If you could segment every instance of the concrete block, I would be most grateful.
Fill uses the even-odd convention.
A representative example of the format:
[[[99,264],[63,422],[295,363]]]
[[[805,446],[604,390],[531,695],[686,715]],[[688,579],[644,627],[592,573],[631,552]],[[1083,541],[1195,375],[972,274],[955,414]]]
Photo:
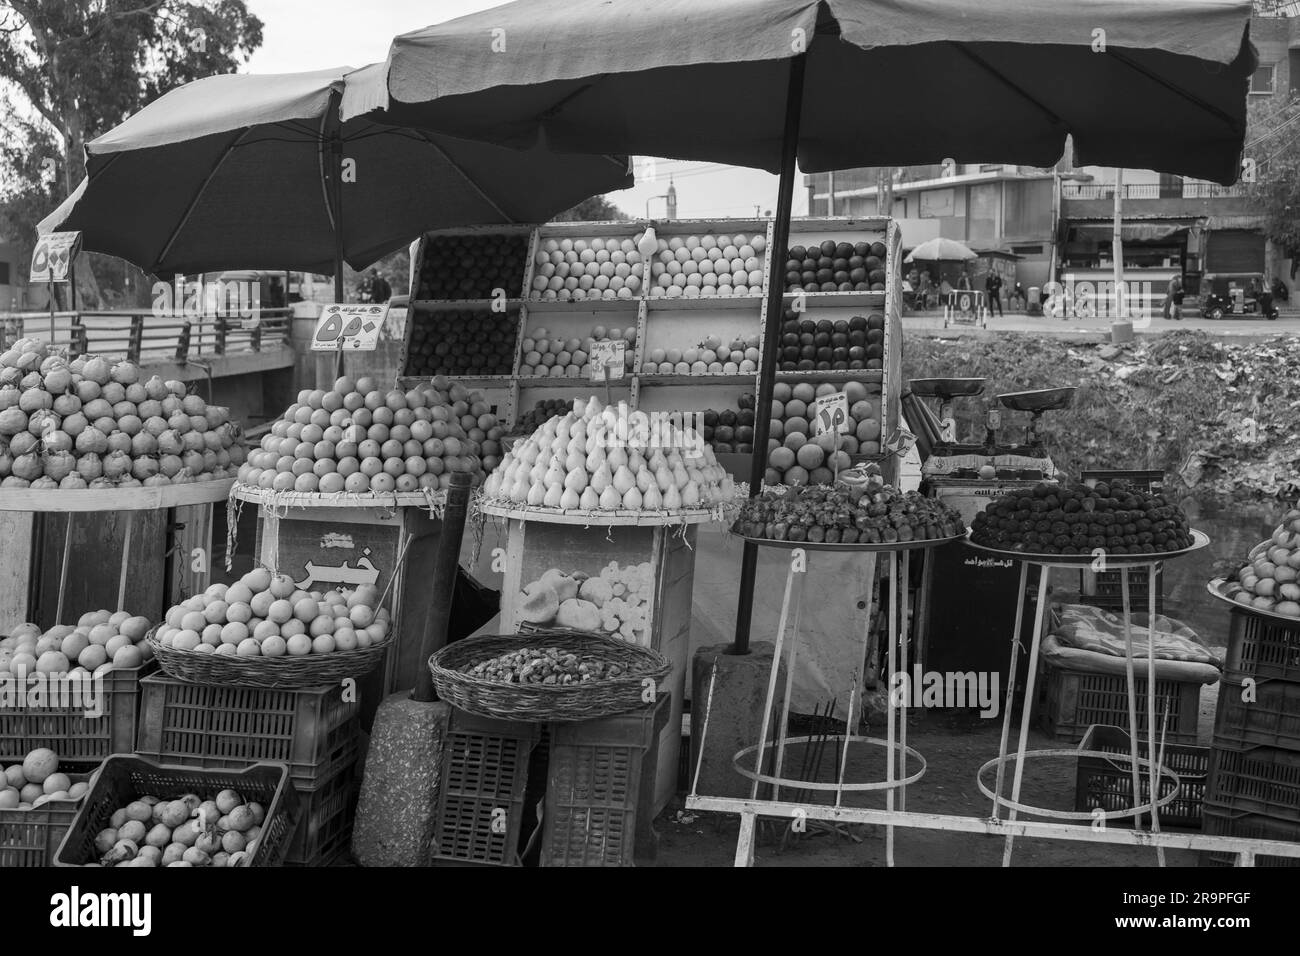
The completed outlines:
[[[692,693],[690,782],[694,783],[699,767],[697,794],[703,796],[749,797],[753,782],[735,771],[732,761],[736,752],[759,741],[763,711],[775,650],[771,642],[750,643],[750,653],[742,656],[730,655],[731,643],[700,648],[692,659]],[[778,676],[770,739],[784,703],[785,667],[783,661]],[[700,758],[702,741],[704,750],[702,764]],[[714,684],[710,703],[710,682]]]
[[[361,866],[428,866],[431,862],[442,757],[452,708],[446,703],[421,703],[410,700],[408,690],[388,696],[379,707],[371,732],[352,840],[352,853]]]

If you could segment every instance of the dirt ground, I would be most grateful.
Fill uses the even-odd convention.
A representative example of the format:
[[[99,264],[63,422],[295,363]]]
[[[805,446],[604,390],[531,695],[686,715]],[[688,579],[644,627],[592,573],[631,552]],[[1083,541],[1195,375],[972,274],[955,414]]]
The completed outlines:
[[[909,716],[907,742],[928,761],[925,776],[906,790],[906,809],[914,811],[984,817],[990,815],[992,803],[975,785],[978,769],[998,754],[1001,721],[973,720],[936,711],[920,711]],[[853,837],[815,830],[811,822],[803,836],[782,835],[774,821],[761,834],[755,850],[755,866],[885,866],[885,828],[873,826],[854,826]],[[739,826],[737,815],[680,812],[680,799],[654,823],[660,837],[656,866],[732,866]],[[1001,866],[1004,839],[987,835],[895,828],[895,864],[899,866]],[[1157,865],[1155,849],[1023,838],[1016,841],[1012,864],[1016,866],[1128,867]],[[1060,810],[1074,809],[1076,760],[1066,757],[1027,760],[1021,801],[1029,805]],[[884,762],[877,752],[851,747],[846,780],[884,780]],[[1207,743],[1215,687],[1206,687],[1202,695],[1201,744]],[[1028,749],[1070,749],[1077,745],[1056,741],[1032,729]],[[1197,866],[1198,854],[1189,851],[1166,851],[1167,866]],[[884,796],[845,798],[846,805],[885,808]],[[823,759],[822,779],[833,779],[833,748]],[[796,766],[805,758],[798,749],[786,753]],[[872,724],[867,735],[884,737],[885,727]],[[986,786],[993,789],[993,767],[985,777]],[[1012,751],[1018,721],[1013,724]]]

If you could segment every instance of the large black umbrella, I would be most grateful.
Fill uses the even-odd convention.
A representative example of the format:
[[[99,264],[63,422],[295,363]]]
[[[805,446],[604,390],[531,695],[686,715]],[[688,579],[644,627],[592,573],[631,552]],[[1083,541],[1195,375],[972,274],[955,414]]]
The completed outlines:
[[[396,38],[388,59],[389,121],[520,147],[538,145],[581,153],[618,152],[733,163],[781,173],[770,267],[775,274],[787,246],[796,163],[807,172],[862,166],[919,164],[944,159],[1049,166],[1059,161],[1069,135],[1079,163],[1150,168],[1228,183],[1236,181],[1244,136],[1246,91],[1257,60],[1248,39],[1250,2],[1059,0],[661,0],[650,3],[613,3],[608,0],[521,0]],[[747,647],[757,548],[745,546],[736,632],[736,650]],[[781,323],[768,322],[757,408],[770,405]],[[768,416],[756,417],[750,492],[759,492],[767,449]],[[772,282],[766,314],[780,313],[782,283]]]

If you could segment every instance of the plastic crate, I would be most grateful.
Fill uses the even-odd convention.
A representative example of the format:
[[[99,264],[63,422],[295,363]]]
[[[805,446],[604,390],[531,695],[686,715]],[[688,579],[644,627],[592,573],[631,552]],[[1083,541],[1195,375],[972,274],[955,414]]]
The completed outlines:
[[[1218,804],[1208,798],[1203,807],[1203,830],[1209,835],[1300,842],[1300,825],[1286,822],[1265,815],[1246,813],[1231,807]],[[1202,851],[1199,862],[1203,866],[1236,866],[1236,855],[1228,852]],[[1256,856],[1254,863],[1260,867],[1300,867],[1300,857]]]
[[[11,809],[0,810],[0,869],[23,867],[39,867],[50,866],[64,835],[75,818],[82,800],[62,800],[48,802],[39,807],[27,810]],[[60,762],[60,772],[67,773],[73,783],[88,781],[97,765],[87,764],[80,767]]]
[[[1214,729],[1215,744],[1238,749],[1261,746],[1300,751],[1300,683],[1277,681],[1260,681],[1253,686],[1254,701],[1242,701],[1242,685],[1229,683],[1225,680],[1220,687]]]
[[[481,718],[453,708],[444,745],[432,860],[446,864],[517,865],[529,757],[540,736],[539,724]]]
[[[1059,739],[1078,742],[1093,724],[1129,727],[1127,679],[1121,675],[1096,674],[1069,670],[1043,662],[1044,691],[1040,706],[1039,724],[1044,731]],[[1163,733],[1166,744],[1196,744],[1201,683],[1157,680],[1155,705],[1157,741]],[[1147,680],[1139,676],[1135,681],[1138,730],[1144,736],[1147,729]]]
[[[99,761],[114,753],[129,753],[135,749],[141,678],[157,668],[157,661],[150,660],[135,668],[114,668],[102,678],[99,702],[102,716],[85,717],[85,707],[80,696],[71,696],[76,704],[0,709],[0,762],[21,761],[32,749],[49,748],[68,761]]]
[[[1080,756],[1077,763],[1075,806],[1076,811],[1088,811],[1099,808],[1106,811],[1131,809],[1133,805],[1130,738],[1127,731],[1114,726],[1092,726],[1085,734],[1078,749],[1112,753],[1124,759],[1113,761],[1095,757]],[[1210,749],[1204,747],[1166,744],[1161,764],[1179,776],[1180,786],[1178,797],[1160,809],[1158,816],[1161,826],[1182,827],[1199,830],[1210,760]],[[1149,768],[1140,766],[1140,791],[1142,804],[1150,801]],[[1160,785],[1160,797],[1166,796],[1175,789],[1173,781],[1164,777]],[[1138,753],[1140,758],[1148,758],[1147,741],[1139,740]],[[1141,814],[1138,819],[1145,820],[1150,814]],[[1115,823],[1128,823],[1130,820],[1116,820]]]
[[[1300,827],[1300,752],[1266,747],[1237,750],[1223,748],[1216,742],[1211,761],[1211,777],[1208,797],[1219,805],[1228,806],[1239,812],[1262,814]]]
[[[1228,646],[1223,671],[1227,681],[1239,684],[1246,678],[1300,682],[1300,619],[1293,622],[1254,613],[1246,609],[1233,608],[1230,613]]]
[[[303,690],[274,689],[192,683],[157,673],[141,681],[141,710],[139,736],[134,751],[163,763],[219,769],[237,769],[252,763],[269,761],[288,763],[295,787],[319,787],[357,747],[360,703],[344,701],[339,684]]]
[[[632,866],[639,849],[654,851],[649,825],[653,810],[658,739],[670,713],[670,694],[639,712],[604,719],[557,726],[551,746],[541,859],[543,866]]]
[[[246,801],[261,803],[266,809],[258,844],[248,861],[249,866],[281,866],[298,818],[298,798],[289,782],[288,769],[284,764],[260,763],[239,771],[211,770],[162,765],[135,755],[112,755],[104,761],[55,855],[56,866],[82,866],[98,858],[93,845],[95,836],[108,825],[113,813],[141,796],[152,795],[164,799],[173,799],[190,792],[208,800],[224,789],[236,790]]]
[[[286,852],[285,865],[315,867],[328,865],[349,850],[354,816],[355,774],[358,748],[354,747],[349,761],[332,767],[330,777],[314,788],[296,787],[300,810],[300,821]]]
[[[1085,570],[1082,574],[1080,600],[1083,604],[1102,607],[1111,610],[1121,611],[1123,607],[1121,571],[1092,572]],[[1130,607],[1132,611],[1147,612],[1149,601],[1149,572],[1147,568],[1138,568],[1129,571]],[[1158,571],[1156,578],[1156,614],[1164,613],[1163,581],[1163,571]]]

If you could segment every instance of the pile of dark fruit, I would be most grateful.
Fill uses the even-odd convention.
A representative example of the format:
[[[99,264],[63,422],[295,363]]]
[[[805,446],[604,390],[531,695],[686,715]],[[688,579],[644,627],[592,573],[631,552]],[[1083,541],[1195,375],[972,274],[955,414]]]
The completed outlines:
[[[1153,495],[1119,480],[1090,487],[1080,484],[1065,486],[1046,482],[1014,491],[991,502],[972,522],[972,542],[997,549],[1038,554],[1089,555],[1099,550],[1112,555],[1154,554],[1180,550],[1191,546],[1192,537],[1184,511],[1161,495]]]
[[[726,409],[719,411],[711,409],[703,411],[702,438],[711,447],[715,453],[752,454],[755,415],[754,411],[755,399],[753,393],[745,393],[738,398],[737,409]]]
[[[553,417],[557,415],[564,415],[573,408],[573,401],[569,399],[558,398],[538,401],[532,410],[521,416],[511,431],[511,435],[530,435]]]
[[[856,487],[812,485],[792,488],[767,489],[759,496],[745,502],[732,528],[732,532],[754,538],[815,543],[888,543],[940,539],[962,534],[965,528],[959,514],[939,500],[921,496],[915,492],[901,493],[889,486],[878,486],[873,490]]]
[[[427,242],[424,261],[419,278],[417,299],[492,299],[495,289],[502,289],[507,297],[518,298],[521,294],[528,240],[526,236],[476,235],[472,236],[437,236]]]
[[[882,242],[852,244],[827,240],[817,245],[796,245],[788,249],[784,272],[786,291],[816,293],[821,292],[884,291],[886,247]]]
[[[783,317],[779,368],[783,371],[811,371],[878,370],[883,368],[885,320],[883,314],[877,313],[832,321],[828,319],[816,320],[787,309]]]
[[[405,376],[461,375],[509,375],[512,371],[518,332],[518,313],[483,310],[418,313],[408,349]]]

